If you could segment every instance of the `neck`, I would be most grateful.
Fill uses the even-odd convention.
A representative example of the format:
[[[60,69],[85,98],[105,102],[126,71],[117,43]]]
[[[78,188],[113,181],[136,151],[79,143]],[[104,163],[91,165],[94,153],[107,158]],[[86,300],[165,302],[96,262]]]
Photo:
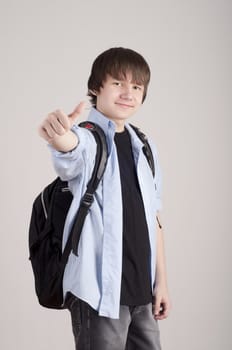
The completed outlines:
[[[101,110],[96,107],[95,108],[107,118],[114,122],[116,127],[115,131],[117,132],[121,132],[125,130],[125,124],[126,120],[114,118],[110,118],[108,115],[104,114]]]
[[[116,132],[123,132],[125,129],[125,122],[124,121],[120,121],[116,120],[118,121],[114,121],[116,126]]]
[[[116,127],[115,130],[117,132],[123,132],[125,129],[125,124],[126,120],[120,119],[122,120],[115,118],[117,119],[111,118],[107,116],[107,118],[114,122]]]

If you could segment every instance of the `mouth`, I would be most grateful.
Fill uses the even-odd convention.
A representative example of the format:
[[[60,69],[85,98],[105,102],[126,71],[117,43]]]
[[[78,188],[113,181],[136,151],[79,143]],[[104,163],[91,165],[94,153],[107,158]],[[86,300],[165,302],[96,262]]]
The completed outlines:
[[[116,102],[115,104],[123,108],[133,108],[133,105],[128,104],[120,102]]]

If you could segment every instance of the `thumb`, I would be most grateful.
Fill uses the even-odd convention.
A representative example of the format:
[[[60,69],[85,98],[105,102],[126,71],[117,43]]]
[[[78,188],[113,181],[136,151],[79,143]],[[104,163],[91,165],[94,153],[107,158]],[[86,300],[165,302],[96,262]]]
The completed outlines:
[[[71,112],[68,116],[70,120],[71,124],[74,124],[75,120],[79,117],[80,117],[84,110],[86,106],[86,102],[85,101],[81,101],[75,108],[72,113]]]

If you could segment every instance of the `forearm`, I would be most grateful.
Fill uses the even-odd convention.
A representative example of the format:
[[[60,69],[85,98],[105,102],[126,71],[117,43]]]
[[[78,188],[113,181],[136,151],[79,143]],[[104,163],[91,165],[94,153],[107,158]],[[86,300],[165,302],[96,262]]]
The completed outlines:
[[[163,287],[167,288],[167,278],[166,263],[165,254],[164,243],[163,230],[161,225],[161,221],[159,216],[158,214],[157,227],[157,248],[156,267],[156,284],[162,285]]]
[[[156,276],[155,287],[153,293],[154,293],[153,306],[153,312],[155,320],[162,320],[168,317],[171,307],[171,303],[168,290],[167,281],[166,265],[165,261],[164,242],[162,227],[161,220],[158,214],[157,227],[157,248],[156,271]]]
[[[53,137],[53,138],[49,140],[49,144],[58,151],[63,152],[68,152],[73,150],[78,144],[78,138],[76,134],[72,131],[71,130],[62,135],[57,135]]]

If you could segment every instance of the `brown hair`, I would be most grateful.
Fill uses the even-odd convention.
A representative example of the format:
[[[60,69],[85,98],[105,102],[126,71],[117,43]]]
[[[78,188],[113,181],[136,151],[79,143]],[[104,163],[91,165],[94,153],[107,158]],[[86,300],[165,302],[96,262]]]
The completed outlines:
[[[144,86],[144,93],[142,102],[144,102],[146,96],[147,90],[148,85],[150,80],[150,69],[147,63],[143,57],[139,53],[127,48],[117,47],[115,48],[111,48],[105,51],[98,56],[93,63],[91,72],[90,76],[88,80],[88,95],[93,106],[96,106],[96,100],[97,98],[94,92],[99,92],[101,87],[103,87],[103,83],[109,75],[116,79],[120,79],[125,78],[129,71],[132,75],[132,81],[137,84]]]

